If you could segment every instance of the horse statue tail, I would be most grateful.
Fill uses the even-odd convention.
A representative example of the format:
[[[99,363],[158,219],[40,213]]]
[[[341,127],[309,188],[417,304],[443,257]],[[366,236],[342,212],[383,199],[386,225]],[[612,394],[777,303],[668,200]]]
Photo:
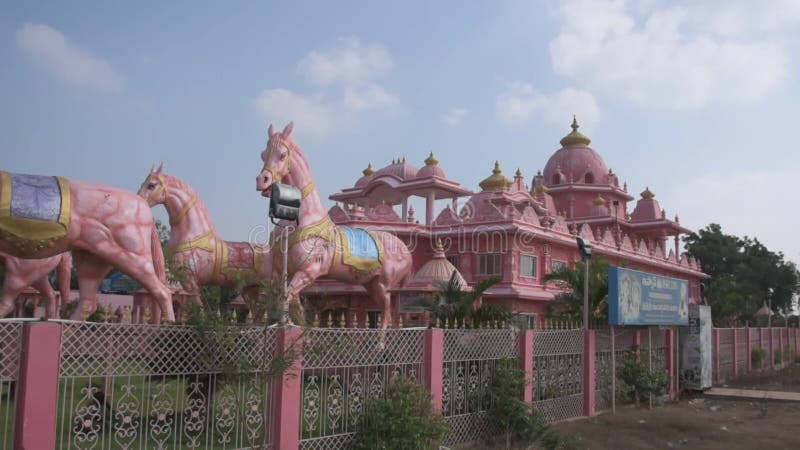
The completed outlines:
[[[159,235],[156,227],[153,225],[151,235],[151,249],[154,268],[157,276],[162,283],[166,283],[166,268],[164,256]]]
[[[70,300],[71,276],[71,270],[72,266],[71,261],[71,257],[69,253],[65,252],[61,256],[57,269],[58,281],[58,289],[61,296],[61,304],[64,305]]]

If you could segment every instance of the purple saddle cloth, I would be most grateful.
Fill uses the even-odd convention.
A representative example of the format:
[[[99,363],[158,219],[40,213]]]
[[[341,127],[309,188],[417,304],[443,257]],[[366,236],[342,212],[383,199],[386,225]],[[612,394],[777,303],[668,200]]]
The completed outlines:
[[[58,221],[61,212],[62,202],[62,192],[56,176],[50,176],[19,174],[10,174],[11,183],[10,216],[52,222]]]

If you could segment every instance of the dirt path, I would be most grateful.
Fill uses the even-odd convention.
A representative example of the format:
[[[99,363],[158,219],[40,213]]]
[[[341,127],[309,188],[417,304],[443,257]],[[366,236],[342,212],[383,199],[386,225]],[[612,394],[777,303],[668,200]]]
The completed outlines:
[[[583,419],[557,424],[556,429],[563,433],[579,436],[581,449],[602,450],[645,449],[671,449],[768,450],[790,449],[795,450],[800,449],[800,403],[782,403],[741,400],[709,399],[699,396],[692,399],[686,398],[677,403],[672,403],[649,410],[626,407],[618,409],[616,417],[607,413],[588,419]],[[800,366],[795,366],[777,373],[765,373],[728,383],[728,385],[743,388],[800,391]]]

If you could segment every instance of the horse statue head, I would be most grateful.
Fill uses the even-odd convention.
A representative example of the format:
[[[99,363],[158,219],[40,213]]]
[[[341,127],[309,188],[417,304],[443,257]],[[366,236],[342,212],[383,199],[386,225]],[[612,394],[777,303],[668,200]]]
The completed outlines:
[[[163,163],[161,163],[157,169],[151,167],[151,170],[141,185],[137,194],[141,197],[145,199],[150,207],[160,204],[165,204],[167,200],[168,190],[167,185],[162,174],[163,170]]]
[[[292,167],[292,152],[296,151],[297,147],[295,141],[291,138],[291,134],[293,127],[293,122],[290,122],[283,131],[278,133],[274,131],[272,123],[268,127],[268,141],[266,147],[261,154],[261,158],[264,164],[262,169],[257,178],[256,189],[261,192],[264,197],[269,197],[271,192],[271,187],[273,183],[280,183],[283,179],[290,171]]]

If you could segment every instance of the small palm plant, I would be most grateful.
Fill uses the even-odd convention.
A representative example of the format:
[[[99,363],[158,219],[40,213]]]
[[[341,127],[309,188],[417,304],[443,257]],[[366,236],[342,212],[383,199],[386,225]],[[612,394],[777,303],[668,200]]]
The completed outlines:
[[[576,321],[582,321],[584,282],[584,262],[578,262],[573,267],[565,266],[544,276],[543,281],[552,282],[557,286],[566,289],[556,295],[553,301],[549,303],[547,315],[554,318]],[[591,260],[589,268],[589,298],[590,318],[601,320],[608,320],[608,271],[609,265],[607,261],[601,258]]]
[[[439,282],[439,290],[433,293],[432,297],[419,299],[416,304],[430,311],[434,321],[453,324],[462,323],[468,318],[474,319],[475,313],[474,307],[485,291],[500,281],[497,277],[480,281],[469,290],[465,290],[456,271],[453,272],[448,282]],[[481,307],[478,311],[485,309]]]

